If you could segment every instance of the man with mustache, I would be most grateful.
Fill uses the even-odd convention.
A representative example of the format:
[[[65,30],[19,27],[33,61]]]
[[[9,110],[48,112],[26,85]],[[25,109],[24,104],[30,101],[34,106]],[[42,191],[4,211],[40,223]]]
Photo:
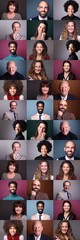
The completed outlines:
[[[2,60],[8,60],[8,61],[12,60],[16,61],[17,59],[17,61],[22,60],[24,60],[24,58],[20,56],[17,55],[17,49],[18,45],[16,41],[11,41],[8,43],[8,47],[9,49],[10,55],[9,55]]]
[[[37,113],[32,116],[31,115],[31,120],[51,120],[51,119],[50,115],[44,113],[45,103],[43,101],[39,101],[36,103]]]
[[[58,104],[58,111],[55,119],[58,120],[62,120],[60,119],[65,120],[75,120],[75,115],[72,113],[67,111],[67,109],[68,105],[66,100],[60,100]]]
[[[49,200],[49,198],[47,194],[47,193],[42,192],[40,191],[41,189],[41,182],[40,181],[36,179],[37,180],[33,180],[31,190],[30,196],[29,194],[28,199],[31,200],[44,200],[42,199],[46,200]]]
[[[38,201],[36,204],[37,209],[37,213],[32,216],[31,215],[31,220],[51,220],[50,215],[43,213],[44,211],[45,203],[42,201]]]
[[[75,142],[71,141],[67,141],[64,147],[65,156],[61,157],[58,159],[56,160],[79,160],[80,158],[79,158],[74,155],[76,150],[76,146]]]

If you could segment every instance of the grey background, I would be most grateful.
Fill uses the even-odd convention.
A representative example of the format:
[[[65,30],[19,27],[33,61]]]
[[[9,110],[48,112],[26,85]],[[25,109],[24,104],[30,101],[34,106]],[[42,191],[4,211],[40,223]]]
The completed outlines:
[[[77,161],[73,161],[71,162],[74,167],[74,175],[76,175],[76,178],[79,179],[80,179],[80,161],[76,160]],[[60,161],[54,161],[54,178],[56,178],[56,175],[59,174],[59,170],[60,166],[61,165],[63,161],[62,160]],[[67,162],[66,161],[66,163],[67,163]],[[75,181],[74,180],[74,182],[75,182]]]
[[[35,101],[29,100],[27,102],[27,120],[31,120],[31,116],[37,113],[36,103],[40,100],[33,100]],[[46,100],[48,101],[44,100],[43,102],[45,103],[44,110],[44,112],[42,113],[50,115],[51,119],[53,119],[53,104],[52,100]]]
[[[30,98],[31,100],[36,99],[38,94],[41,94],[39,92],[40,84],[43,80],[42,81],[38,81],[34,80],[35,81],[29,81],[28,79],[27,84],[27,97],[28,101]],[[49,80],[52,86],[52,90],[51,94],[53,95],[53,81],[51,80]],[[33,90],[34,88],[34,92]]]
[[[11,200],[7,200],[7,204],[5,204],[5,201],[1,200],[0,201],[0,219],[4,220],[2,219],[7,220],[9,220],[11,215],[13,214],[12,208],[13,210],[13,203],[16,201]],[[26,201],[23,200],[23,201],[25,205],[25,215],[26,213]],[[4,212],[3,210],[4,208]]]
[[[16,62],[17,66],[17,72],[18,72],[23,75],[26,80],[26,60],[22,60],[24,61],[18,61]],[[8,61],[0,60],[0,76],[7,72],[6,67],[6,65]]]
[[[26,0],[21,1],[23,0],[17,0],[19,9],[18,12],[21,16],[23,18],[21,19],[26,19]],[[4,0],[0,2],[0,18],[1,16],[5,11],[6,13],[7,3],[8,5],[8,0],[6,0],[6,3],[5,0]]]
[[[2,40],[6,38],[4,37],[8,34],[11,34],[12,32],[12,23],[16,21],[17,20],[9,20],[5,21],[5,25],[4,22],[4,20],[0,20],[0,39]],[[20,24],[21,24],[20,33],[21,34],[26,36],[27,34],[27,21],[25,20],[19,20]],[[4,28],[3,26],[4,23]]]
[[[3,227],[4,221],[2,220],[0,220],[0,240],[2,240],[4,236],[5,235],[6,235],[3,229]],[[26,236],[27,238],[26,233],[26,221],[23,221],[23,226],[24,226],[23,230],[24,240],[26,240]]]
[[[24,101],[16,101],[17,103],[17,107],[15,112],[18,114],[18,119],[20,120],[24,119],[25,121],[26,117],[26,100],[22,100]],[[7,100],[9,101],[0,100],[0,119],[1,121],[3,114],[8,111],[9,111],[10,108],[9,105],[11,101]]]
[[[69,191],[69,194],[70,192],[72,196],[72,200],[80,200],[80,190],[79,192],[80,184],[80,180],[72,181],[74,180],[69,180],[69,181],[71,184]],[[61,180],[54,180],[54,200],[56,198],[56,194],[61,191],[63,190],[63,182],[65,181]]]
[[[53,33],[54,37],[54,40],[59,40],[61,33],[62,35],[63,29],[64,27],[67,21],[68,20],[60,20],[62,21],[58,20],[54,20],[54,24],[53,29],[54,35]],[[77,20],[75,20],[75,21],[77,28],[78,35],[80,35],[80,22]]]
[[[32,53],[33,47],[35,43],[36,42],[38,41],[33,40],[35,41],[29,40],[27,40],[27,58],[29,61],[29,57]],[[47,41],[44,41],[47,46],[48,50],[47,54],[50,56],[50,59],[53,59],[53,41],[49,40],[45,40]]]
[[[70,221],[72,220],[69,221],[72,229],[73,234],[76,240],[79,240],[80,238],[80,221],[78,220],[76,220],[72,221],[74,220]],[[56,220],[54,222],[54,235],[55,237],[55,232],[57,228],[58,224],[60,221]]]
[[[30,220],[32,215],[36,214],[37,212],[36,203],[39,201],[35,200],[29,201],[28,199],[27,204],[27,219]],[[52,221],[53,217],[53,201],[51,200],[45,200],[43,201],[45,205],[44,208],[44,212],[42,213],[50,215]]]
[[[75,134],[77,135],[78,139],[80,139],[80,121],[78,120],[70,120],[66,121],[69,122],[71,129],[70,131]],[[60,123],[63,121],[57,120],[59,121],[54,120],[53,127],[54,131],[53,129],[54,133],[54,136],[60,132],[61,131],[60,128]]]
[[[66,145],[67,140],[61,140],[63,141],[59,140],[55,140],[54,143],[54,151],[55,161],[58,157],[59,158],[65,155],[64,149],[65,143]],[[76,140],[72,141],[75,142],[76,146],[76,150],[74,155],[78,157],[80,157],[80,140]],[[58,148],[58,152],[57,150]]]
[[[33,175],[34,175],[39,163],[40,163],[40,160],[34,161],[34,165],[33,162],[28,160],[27,163],[27,178],[28,180],[32,180],[33,179]],[[52,176],[53,174],[53,160],[47,161],[49,162],[50,172]]]
[[[27,19],[30,19],[37,16],[38,14],[37,9],[38,5],[40,2],[40,0],[36,0],[38,1],[34,0],[35,1],[32,0],[28,1],[30,0],[27,0]],[[47,1],[49,4],[49,10],[48,15],[49,17],[53,17],[53,0],[47,0]]]
[[[43,60],[44,67],[47,75],[48,79],[53,80],[53,61],[49,60],[45,61],[47,60]],[[27,63],[27,77],[28,75],[28,71],[30,70],[32,62],[34,62],[32,60],[28,60]]]
[[[62,41],[57,40],[55,41],[54,39],[54,60],[67,60],[69,56],[68,49],[67,51],[66,45],[67,41],[62,40]],[[79,51],[75,54],[77,55],[79,60],[80,60],[80,51]]]

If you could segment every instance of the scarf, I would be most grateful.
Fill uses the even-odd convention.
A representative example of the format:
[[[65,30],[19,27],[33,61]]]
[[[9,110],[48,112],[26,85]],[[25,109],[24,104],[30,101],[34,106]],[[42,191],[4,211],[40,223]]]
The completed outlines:
[[[19,96],[17,95],[16,94],[13,98],[11,95],[7,95],[7,99],[10,100],[19,100]]]
[[[13,238],[11,235],[6,236],[8,237],[8,240],[19,240],[19,235],[15,235]]]

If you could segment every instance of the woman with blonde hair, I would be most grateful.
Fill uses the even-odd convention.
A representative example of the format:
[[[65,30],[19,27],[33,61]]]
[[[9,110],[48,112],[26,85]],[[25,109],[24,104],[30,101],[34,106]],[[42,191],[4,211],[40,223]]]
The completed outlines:
[[[43,161],[39,161],[41,162],[39,163],[37,168],[33,177],[33,180],[37,179],[38,180],[53,180],[53,175],[51,175],[50,171],[49,162],[46,160],[41,160]]]
[[[72,20],[71,20],[66,23],[65,24],[62,32],[60,36],[59,40],[76,40],[80,41],[80,37],[77,32],[77,28],[76,23]]]
[[[48,80],[48,79],[45,69],[43,62],[40,60],[34,61],[36,60],[34,60],[31,65],[30,69],[28,73],[28,80]]]
[[[66,220],[61,220],[63,221],[60,221],[56,230],[56,234],[54,238],[54,240],[75,240],[75,239],[73,235],[71,227],[70,222]]]

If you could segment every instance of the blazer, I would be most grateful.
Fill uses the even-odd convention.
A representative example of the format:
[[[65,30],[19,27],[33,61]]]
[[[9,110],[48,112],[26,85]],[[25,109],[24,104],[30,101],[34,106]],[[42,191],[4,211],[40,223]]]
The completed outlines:
[[[65,156],[61,157],[60,156],[59,160],[66,160]],[[74,160],[80,160],[80,158],[79,158],[75,156],[74,155]]]
[[[68,215],[68,219],[71,220],[76,220],[76,215],[73,213],[71,213]],[[64,218],[64,213],[63,212],[59,214],[58,215],[57,221],[58,220],[63,220]]]
[[[52,240],[50,239],[52,238],[47,235],[41,234],[40,240]],[[30,235],[28,235],[27,240],[35,240],[34,235],[32,234]]]
[[[71,94],[68,94],[67,100],[77,100],[79,98]],[[59,92],[58,94],[54,96],[54,100],[61,100],[61,94]]]
[[[51,119],[50,115],[46,114],[43,113],[42,116],[42,120],[51,120]],[[31,115],[31,120],[39,120],[39,116],[38,113],[36,114],[32,116]]]
[[[16,160],[27,160],[27,157],[18,153],[16,157]],[[14,160],[13,157],[13,155],[12,154],[8,154],[5,156],[5,160]]]
[[[6,111],[3,115],[2,119],[5,120],[15,120],[16,119],[17,120],[18,119],[18,115],[19,114],[15,113],[15,118],[13,112],[9,111],[7,113]]]
[[[46,214],[42,213],[44,214],[42,214],[43,220],[51,220],[50,216]],[[39,214],[33,214],[35,215],[31,216],[31,220],[39,220],[38,215]]]
[[[72,197],[71,193],[64,191],[64,190],[56,194],[56,200],[71,200],[72,198]],[[68,195],[66,194],[68,193]]]
[[[67,80],[76,80],[76,77],[74,73],[73,75],[72,71],[68,76],[68,79],[64,79]],[[57,79],[59,80],[63,80],[64,78],[64,73],[63,72],[59,74],[58,75]]]

